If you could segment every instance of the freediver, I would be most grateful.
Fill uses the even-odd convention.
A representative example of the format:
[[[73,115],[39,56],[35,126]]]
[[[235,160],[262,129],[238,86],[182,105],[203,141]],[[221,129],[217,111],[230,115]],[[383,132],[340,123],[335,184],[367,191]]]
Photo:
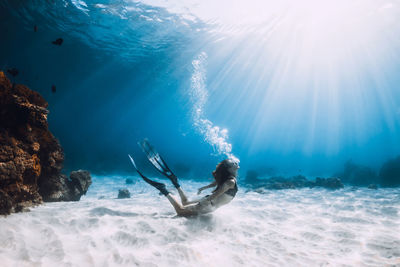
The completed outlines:
[[[146,182],[160,191],[170,202],[179,216],[191,216],[209,213],[224,205],[228,204],[235,196],[238,190],[237,183],[237,173],[239,166],[237,162],[230,159],[226,159],[220,162],[212,173],[214,180],[212,183],[198,189],[198,195],[202,191],[206,189],[215,187],[211,195],[208,195],[198,200],[189,201],[179,183],[176,175],[174,175],[161,157],[148,142],[149,141],[145,140],[139,144],[146,154],[148,159],[157,170],[170,179],[172,183],[177,190],[181,199],[181,203],[167,190],[165,184],[154,181],[143,175],[138,169],[132,157],[128,155],[132,163],[136,170],[143,179]]]

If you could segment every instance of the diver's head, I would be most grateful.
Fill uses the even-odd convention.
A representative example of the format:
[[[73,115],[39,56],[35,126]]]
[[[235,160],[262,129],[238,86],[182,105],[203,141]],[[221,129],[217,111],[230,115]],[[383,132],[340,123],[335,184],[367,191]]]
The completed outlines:
[[[223,163],[230,173],[235,174],[236,177],[237,173],[237,172],[240,167],[239,166],[239,162],[232,159],[226,159],[221,162],[222,163]]]
[[[216,166],[216,168],[214,172],[213,170],[213,175],[218,185],[219,185],[223,184],[226,180],[237,177],[237,172],[239,168],[239,166],[238,161],[237,161],[230,159],[226,159],[222,161]]]

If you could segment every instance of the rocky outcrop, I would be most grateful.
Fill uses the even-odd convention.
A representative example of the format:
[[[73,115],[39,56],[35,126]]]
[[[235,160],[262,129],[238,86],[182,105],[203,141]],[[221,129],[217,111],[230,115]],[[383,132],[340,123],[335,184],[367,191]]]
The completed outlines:
[[[23,85],[12,84],[1,70],[0,73],[0,214],[6,214],[21,211],[30,206],[39,204],[44,200],[51,200],[50,196],[61,193],[65,196],[59,200],[74,200],[79,199],[75,193],[70,193],[68,189],[86,192],[83,186],[79,189],[72,189],[80,187],[71,174],[70,180],[61,174],[64,157],[62,148],[57,140],[48,129],[47,118],[48,112],[47,108],[48,104],[40,94]],[[64,188],[59,184],[65,184]]]
[[[130,198],[130,193],[128,189],[119,189],[118,195],[118,199]]]
[[[54,176],[47,180],[46,187],[40,187],[40,193],[44,201],[48,202],[67,201],[79,201],[82,195],[85,195],[89,187],[92,183],[90,173],[87,171],[81,170],[71,172],[69,179],[65,175],[61,174],[57,177]]]
[[[257,192],[264,192],[264,190],[294,189],[302,188],[306,188],[321,187],[328,189],[339,189],[344,187],[339,178],[323,178],[317,177],[315,181],[308,180],[305,176],[298,175],[288,178],[283,177],[279,176],[277,177],[272,177],[268,179],[253,179],[253,183],[246,186]]]
[[[312,187],[323,187],[329,189],[339,189],[344,187],[344,186],[339,178],[331,177],[333,178],[323,178],[317,177],[315,181],[312,185]]]
[[[334,175],[338,177],[347,185],[359,186],[363,186],[367,187],[371,189],[377,189],[379,184],[380,187],[400,187],[400,156],[397,157],[384,162],[379,171],[379,176],[372,168],[354,163],[351,161],[346,162],[342,171],[341,171]]]
[[[369,167],[356,164],[355,163],[351,161],[347,161],[344,166],[343,171],[342,171],[334,175],[338,177],[343,181],[343,183],[356,186],[367,186],[372,183],[378,183],[379,181],[378,177],[375,171]]]
[[[375,184],[371,184],[366,188],[370,189],[374,189],[374,190],[378,189],[378,186]]]
[[[248,184],[255,184],[259,182],[258,174],[257,171],[253,170],[249,170],[246,172],[245,179],[245,183]]]

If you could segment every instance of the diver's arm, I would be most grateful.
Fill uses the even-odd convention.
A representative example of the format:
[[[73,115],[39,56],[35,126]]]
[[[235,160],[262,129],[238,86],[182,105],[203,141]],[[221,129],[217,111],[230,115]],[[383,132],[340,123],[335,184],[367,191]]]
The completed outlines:
[[[187,200],[186,196],[184,196],[183,190],[180,188],[178,188],[178,192],[180,193],[182,201],[182,204],[185,205],[194,204],[199,202],[204,199],[205,199],[204,197],[199,199],[193,200]],[[205,189],[215,187],[217,184],[215,180],[214,182],[210,183],[210,184],[200,188],[198,191],[198,193],[199,195],[201,191]],[[182,195],[183,194],[185,200],[183,202]]]
[[[227,180],[219,189],[215,191],[210,195],[198,200],[189,201],[185,204],[192,204],[204,201],[211,201],[215,199],[224,193],[228,190],[232,188],[234,188],[235,183],[234,179],[229,179],[231,180]],[[216,185],[216,182],[214,182],[209,185],[202,188],[208,188],[212,187]]]
[[[217,182],[215,181],[211,183],[210,184],[205,186],[198,189],[198,193],[196,194],[200,194],[201,192],[202,191],[209,188],[215,187],[217,184]]]
[[[230,179],[226,181],[225,182],[218,190],[214,191],[212,195],[208,196],[207,198],[211,201],[215,199],[224,193],[228,190],[235,187],[235,183],[234,179]]]

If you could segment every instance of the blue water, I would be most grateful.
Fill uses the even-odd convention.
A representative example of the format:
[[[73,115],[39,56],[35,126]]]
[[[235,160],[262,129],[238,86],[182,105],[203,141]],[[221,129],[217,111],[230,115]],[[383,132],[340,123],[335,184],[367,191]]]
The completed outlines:
[[[177,169],[189,170],[193,177],[205,177],[219,160],[229,153],[240,159],[242,177],[249,168],[265,174],[271,169],[280,174],[331,175],[341,169],[348,160],[379,170],[381,163],[400,154],[400,132],[399,47],[400,25],[397,20],[400,8],[396,1],[341,1],[333,6],[328,0],[324,5],[310,0],[301,4],[289,1],[280,4],[255,1],[244,4],[214,3],[210,2],[184,3],[149,1],[3,1],[1,5],[1,21],[0,68],[5,69],[15,67],[21,72],[13,80],[40,92],[49,102],[51,129],[65,149],[67,169],[85,168],[98,173],[131,171],[126,153],[138,154],[137,141],[147,137]],[[52,45],[52,41],[61,37],[65,40],[61,46]],[[142,156],[138,156],[139,165],[149,169]],[[200,84],[192,82],[196,75],[201,79]],[[51,85],[56,85],[57,93],[51,93]],[[200,67],[196,65],[201,57]]]
[[[6,266],[266,266],[396,266],[400,264],[399,188],[374,189],[346,187],[332,192],[321,188],[272,191],[246,189],[244,179],[250,170],[261,178],[276,175],[287,176],[301,174],[311,179],[318,176],[347,175],[344,181],[364,185],[378,183],[381,165],[400,155],[400,2],[393,0],[351,0],[323,1],[315,0],[253,1],[63,0],[0,0],[0,70],[18,68],[19,74],[11,79],[41,93],[49,103],[49,127],[63,147],[65,154],[65,172],[76,169],[88,169],[93,175],[93,183],[81,201],[70,203],[49,203],[32,208],[30,212],[0,218],[0,263]],[[139,168],[147,175],[156,179],[160,178],[136,143],[147,137],[179,177],[190,197],[195,197],[197,188],[207,183],[216,164],[228,156],[240,160],[239,193],[230,204],[207,216],[189,219],[177,217],[169,202],[136,176],[126,154],[132,154]],[[131,199],[116,199],[119,188],[129,188]],[[61,47],[51,43],[58,38],[64,38]],[[394,160],[389,173],[395,174],[397,164]],[[134,185],[125,185],[125,178],[133,178]],[[400,177],[392,175],[390,179],[400,181]]]

